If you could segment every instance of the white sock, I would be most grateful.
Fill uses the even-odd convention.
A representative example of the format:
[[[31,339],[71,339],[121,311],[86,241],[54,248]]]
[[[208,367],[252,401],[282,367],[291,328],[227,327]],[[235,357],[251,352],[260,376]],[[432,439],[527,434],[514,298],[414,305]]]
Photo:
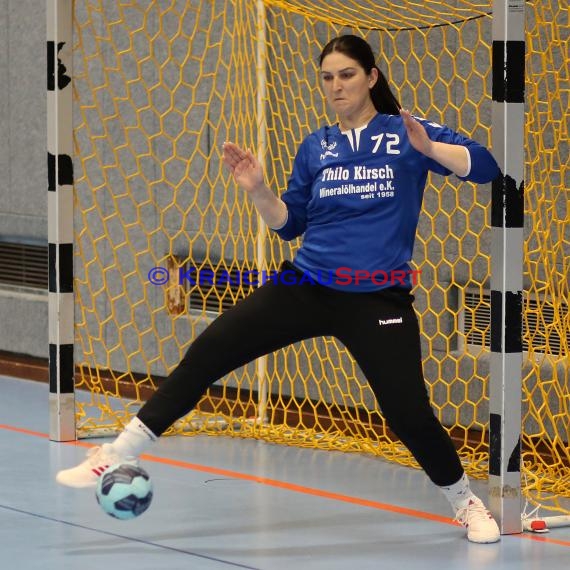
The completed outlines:
[[[114,451],[119,455],[123,457],[137,457],[145,451],[158,439],[146,425],[135,416],[111,445]]]
[[[471,490],[469,485],[469,481],[465,473],[460,480],[452,485],[447,487],[441,486],[439,487],[451,504],[455,511],[468,505],[470,499],[475,496]]]

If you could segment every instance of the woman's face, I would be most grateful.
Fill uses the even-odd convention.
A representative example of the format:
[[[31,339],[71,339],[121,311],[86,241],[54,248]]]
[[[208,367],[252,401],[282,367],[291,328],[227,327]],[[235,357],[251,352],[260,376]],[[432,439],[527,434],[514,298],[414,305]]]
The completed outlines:
[[[332,52],[323,59],[321,66],[321,74],[324,90],[328,103],[340,118],[347,117],[354,117],[371,105],[373,106],[370,94],[370,89],[376,81],[378,76],[378,71],[374,67],[368,76],[359,62],[339,52]]]

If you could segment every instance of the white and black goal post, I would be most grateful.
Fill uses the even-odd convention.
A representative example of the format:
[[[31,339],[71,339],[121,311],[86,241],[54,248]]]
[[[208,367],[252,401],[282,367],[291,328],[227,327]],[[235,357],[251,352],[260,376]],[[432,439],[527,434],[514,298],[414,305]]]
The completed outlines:
[[[46,0],[47,26],[47,98],[48,234],[49,292],[48,299],[49,329],[49,436],[51,441],[67,441],[76,440],[74,380],[74,305],[73,282],[73,167],[72,74],[73,0]]]

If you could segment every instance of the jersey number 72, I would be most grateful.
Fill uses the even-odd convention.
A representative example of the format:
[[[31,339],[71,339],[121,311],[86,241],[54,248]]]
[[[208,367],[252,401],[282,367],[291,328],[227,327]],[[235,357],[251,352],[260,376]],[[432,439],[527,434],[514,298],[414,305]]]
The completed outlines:
[[[400,154],[400,150],[396,147],[400,141],[399,135],[395,133],[381,133],[370,138],[375,141],[375,145],[372,151],[373,154],[377,153],[379,149],[383,139],[384,135],[386,135],[386,154]]]

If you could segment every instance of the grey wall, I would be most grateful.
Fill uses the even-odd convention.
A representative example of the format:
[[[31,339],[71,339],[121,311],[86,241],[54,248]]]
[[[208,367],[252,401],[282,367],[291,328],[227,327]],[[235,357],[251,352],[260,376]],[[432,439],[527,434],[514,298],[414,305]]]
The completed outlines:
[[[0,83],[0,139],[3,149],[0,154],[0,237],[16,237],[39,243],[47,243],[47,194],[46,137],[46,28],[45,3],[34,0],[0,0],[0,75],[3,79]],[[46,357],[48,353],[47,328],[47,294],[18,291],[2,288],[0,296],[0,350]]]

